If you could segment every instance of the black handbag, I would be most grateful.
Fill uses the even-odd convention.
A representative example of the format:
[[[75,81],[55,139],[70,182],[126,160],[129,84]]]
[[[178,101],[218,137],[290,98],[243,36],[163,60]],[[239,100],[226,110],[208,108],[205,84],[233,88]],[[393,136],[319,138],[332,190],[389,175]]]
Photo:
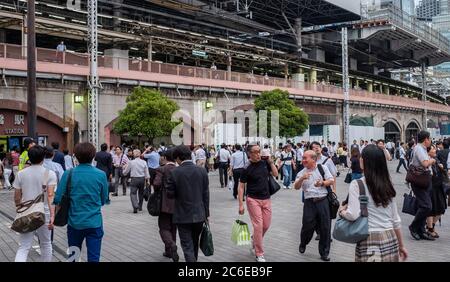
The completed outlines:
[[[415,186],[422,189],[426,189],[428,188],[430,183],[431,183],[431,174],[429,170],[420,165],[419,166],[413,165],[411,164],[408,169],[407,174],[405,180]]]
[[[352,178],[352,173],[350,172],[349,171],[346,175],[344,182],[349,184],[350,182],[351,184]]]
[[[328,192],[327,197],[327,198],[329,202],[330,213],[330,217],[331,219],[335,219],[337,216],[337,215],[340,205],[339,201],[336,194],[334,193],[330,187],[327,187]]]
[[[146,185],[146,187],[144,189],[143,194],[143,198],[145,201],[149,201],[149,199],[151,194],[150,187]]]
[[[150,195],[149,198],[147,205],[147,209],[150,215],[155,216],[159,216],[161,211],[161,191],[156,191]]]
[[[57,226],[62,227],[66,225],[67,225],[68,221],[70,205],[70,194],[72,186],[71,180],[72,178],[72,174],[73,170],[71,169],[69,172],[67,182],[67,187],[66,191],[62,197],[59,205],[60,209],[56,212],[54,220],[54,225]]]
[[[115,191],[115,184],[111,182],[108,182],[108,189],[109,193],[114,193]]]
[[[328,203],[329,201],[330,217],[331,219],[335,219],[337,216],[338,210],[340,206],[340,204],[336,194],[332,191],[331,187],[327,186],[326,188],[328,192],[327,197]],[[324,181],[325,181],[325,173],[323,169],[322,165],[318,164],[318,168],[321,175]]]
[[[409,214],[415,216],[417,212],[418,209],[416,201],[416,197],[413,195],[412,190],[411,190],[409,194],[405,193],[404,196],[402,211],[404,213]]]
[[[208,221],[206,220],[203,225],[203,226],[200,238],[200,248],[202,252],[205,256],[212,256],[214,253],[214,249],[213,240]]]
[[[273,176],[269,175],[269,191],[270,195],[273,195],[280,190],[281,186],[280,185]]]

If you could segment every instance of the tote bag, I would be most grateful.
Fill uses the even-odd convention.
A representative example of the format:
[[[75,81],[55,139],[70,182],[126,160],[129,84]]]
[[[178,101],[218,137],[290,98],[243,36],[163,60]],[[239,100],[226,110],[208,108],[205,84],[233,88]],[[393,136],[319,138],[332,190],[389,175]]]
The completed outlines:
[[[361,214],[355,221],[349,221],[344,218],[340,217],[336,221],[333,232],[333,236],[336,240],[341,241],[347,243],[357,243],[361,241],[366,239],[369,235],[368,218],[368,211],[367,207],[368,201],[368,197],[365,192],[365,188],[362,180],[357,179],[357,184],[358,182],[360,196],[359,197],[360,204]]]
[[[44,181],[42,187],[42,193],[37,196],[34,200],[30,200],[22,203],[17,206],[16,212],[16,216],[11,226],[11,229],[19,233],[28,233],[36,230],[45,224],[44,196],[46,191],[49,173],[47,168],[44,174]]]

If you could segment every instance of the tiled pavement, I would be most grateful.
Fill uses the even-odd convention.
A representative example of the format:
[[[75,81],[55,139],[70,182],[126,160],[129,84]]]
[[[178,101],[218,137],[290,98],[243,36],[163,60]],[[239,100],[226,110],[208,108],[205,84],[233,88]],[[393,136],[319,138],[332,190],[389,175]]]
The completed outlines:
[[[129,196],[112,197],[112,203],[103,208],[104,228],[105,234],[102,244],[101,261],[128,262],[138,261],[151,262],[169,262],[170,260],[162,256],[164,248],[158,233],[157,218],[150,216],[145,210],[136,215],[132,213]],[[298,254],[299,234],[301,225],[302,207],[299,190],[282,190],[273,197],[273,213],[272,224],[264,240],[266,260],[271,261],[304,261],[312,262],[319,261],[317,246],[317,241],[312,241],[303,255]],[[215,255],[211,257],[204,257],[201,253],[198,261],[223,261],[242,262],[255,260],[247,247],[237,247],[230,242],[231,227],[233,220],[237,218],[238,205],[227,188],[221,189],[219,183],[217,173],[210,173],[211,206],[211,227],[213,235],[215,250]],[[406,230],[413,217],[402,213],[402,228],[406,246],[409,252],[409,261],[450,261],[450,217],[444,216],[442,220],[442,226],[437,228],[441,237],[434,242],[422,241],[414,241]],[[0,261],[13,261],[18,245],[18,235],[9,229],[11,218],[14,214],[12,192],[1,190],[0,195]],[[354,257],[354,246],[335,241],[331,245],[331,261],[352,261]],[[395,173],[396,160],[389,164],[397,194],[396,200],[400,211],[402,206],[403,194],[409,190],[404,183],[405,173],[399,174]],[[65,228],[56,228],[54,238],[54,261],[65,261],[64,251],[67,247]],[[344,182],[345,170],[338,179],[338,195],[341,201],[346,195],[348,187]],[[29,261],[38,261],[39,256],[35,249],[30,251]],[[82,253],[82,261],[86,261],[86,250],[84,246]],[[244,214],[243,220],[249,223],[248,215]],[[183,253],[179,247],[180,258]]]

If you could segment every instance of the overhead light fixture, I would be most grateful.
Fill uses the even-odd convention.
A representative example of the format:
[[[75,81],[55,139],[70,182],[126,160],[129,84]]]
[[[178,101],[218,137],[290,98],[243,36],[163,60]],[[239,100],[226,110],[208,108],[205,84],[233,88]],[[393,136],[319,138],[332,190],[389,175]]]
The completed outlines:
[[[84,96],[82,95],[75,95],[74,97],[74,101],[75,103],[80,104],[84,102]]]
[[[62,20],[65,20],[65,17],[62,17],[54,15],[49,15],[49,17]]]
[[[138,51],[139,49],[135,47],[130,47],[130,50],[133,50]]]

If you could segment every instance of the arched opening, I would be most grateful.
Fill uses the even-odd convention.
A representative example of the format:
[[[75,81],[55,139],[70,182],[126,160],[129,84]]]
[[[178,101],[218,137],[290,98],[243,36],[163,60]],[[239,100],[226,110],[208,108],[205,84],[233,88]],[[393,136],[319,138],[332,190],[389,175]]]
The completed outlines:
[[[385,135],[385,142],[386,142],[390,141],[395,142],[398,140],[400,140],[400,134],[401,136],[400,129],[394,122],[390,121],[389,121],[384,125]]]
[[[406,128],[405,133],[406,141],[413,139],[417,140],[417,136],[420,130],[420,129],[417,123],[413,121],[411,121]]]

